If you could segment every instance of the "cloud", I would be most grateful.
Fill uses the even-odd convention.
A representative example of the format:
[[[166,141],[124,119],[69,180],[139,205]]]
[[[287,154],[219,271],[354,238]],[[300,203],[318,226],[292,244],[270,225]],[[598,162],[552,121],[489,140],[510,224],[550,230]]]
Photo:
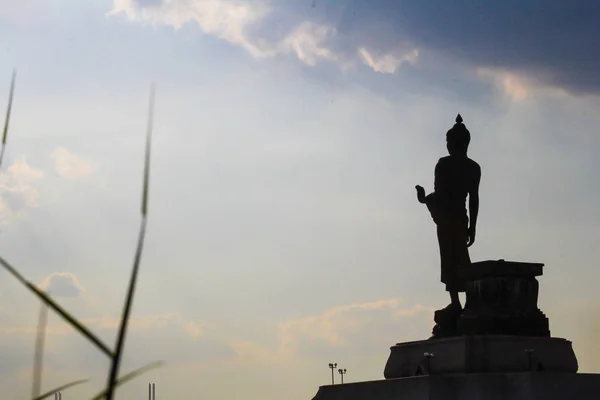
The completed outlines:
[[[26,159],[22,159],[14,163],[7,169],[7,172],[0,173],[0,223],[5,222],[9,217],[21,214],[26,208],[39,206],[39,192],[33,185],[34,182],[43,178],[45,174],[42,170],[33,167],[24,160]]]
[[[524,100],[531,96],[531,92],[533,89],[531,83],[527,81],[527,79],[521,76],[506,71],[487,68],[477,68],[476,73],[480,76],[492,81],[503,91],[505,95],[509,97],[510,99],[519,101]]]
[[[92,166],[82,157],[74,154],[63,147],[57,147],[51,154],[51,158],[53,159],[56,172],[62,177],[66,179],[76,179],[90,175],[93,171]]]
[[[124,13],[131,21],[148,21],[154,24],[164,24],[179,29],[184,25],[191,22],[197,23],[204,33],[216,36],[232,44],[239,45],[256,58],[267,57],[273,54],[271,46],[256,39],[251,39],[247,32],[248,28],[259,21],[269,12],[269,8],[262,2],[258,1],[250,3],[235,1],[211,0],[184,0],[164,1],[114,0],[114,6],[109,15]]]
[[[44,171],[35,168],[30,165],[23,159],[11,165],[8,169],[9,173],[17,180],[21,182],[30,182],[38,180],[44,177]]]
[[[51,274],[43,280],[39,287],[50,294],[55,297],[76,297],[85,292],[85,288],[81,284],[78,279],[73,273],[67,272],[57,272]]]
[[[232,0],[115,0],[111,15],[123,13],[128,19],[172,26],[177,29],[193,21],[207,34],[215,36],[241,47],[255,58],[273,57],[279,54],[293,54],[306,65],[314,66],[320,61],[336,62],[345,69],[356,60],[381,73],[393,73],[403,64],[414,64],[422,50],[437,56],[427,60],[441,71],[457,60],[463,69],[471,70],[476,76],[478,68],[500,70],[529,79],[536,85],[555,86],[573,94],[600,94],[600,58],[591,55],[600,44],[600,4],[590,2],[583,6],[574,2],[550,5],[539,0],[497,2],[493,0],[485,0],[476,4],[466,3],[455,4],[439,0],[425,3],[417,0],[399,2],[390,0],[375,2],[364,0],[352,0],[344,2],[318,2],[314,8],[291,2]],[[519,97],[523,93],[509,77],[505,83]],[[439,65],[439,57],[447,61]]]
[[[279,324],[279,346],[271,347],[252,341],[237,341],[230,343],[238,357],[238,361],[270,363],[275,362],[285,362],[299,356],[309,356],[336,349],[343,351],[352,348],[355,355],[361,352],[377,351],[380,346],[389,346],[403,338],[396,335],[396,327],[403,321],[403,326],[412,326],[417,332],[421,332],[432,317],[434,309],[421,305],[407,307],[398,299],[386,299],[372,302],[352,304],[333,307],[317,315],[287,320]],[[409,330],[405,330],[404,335],[411,334]],[[410,336],[404,336],[410,340]]]
[[[186,323],[184,328],[189,337],[193,339],[196,339],[203,336],[205,327],[205,326],[202,322],[192,320]]]
[[[348,38],[339,35],[335,25],[330,21],[314,19],[307,15],[293,13],[284,4],[271,1],[195,0],[150,1],[132,0],[114,0],[113,8],[107,15],[125,14],[130,21],[145,21],[155,24],[167,25],[177,29],[190,22],[195,22],[204,33],[215,36],[241,48],[255,58],[262,59],[284,54],[294,54],[303,64],[314,67],[321,61],[335,62],[343,69],[349,68],[357,59],[359,47]],[[419,53],[413,48],[399,54],[396,48],[394,53],[383,52],[377,57],[370,56],[371,46],[362,45],[361,50],[362,62],[379,72],[393,73],[403,62],[414,63]]]
[[[316,24],[311,22],[305,21],[296,28],[281,42],[280,47],[288,51],[295,53],[299,60],[310,66],[315,66],[320,59],[331,61],[342,61],[343,56],[337,53],[326,45],[328,38],[335,34],[335,30],[328,26]]]
[[[213,326],[200,321],[187,319],[178,313],[166,313],[135,316],[131,316],[128,325],[129,331],[140,331],[173,328],[177,331],[184,333],[186,337],[194,340],[205,336],[206,331]],[[38,286],[54,297],[74,297],[85,292],[75,276],[69,273],[55,273],[44,279],[44,281]],[[117,330],[120,325],[120,316],[105,316],[101,317],[86,317],[79,320],[87,326],[99,330]],[[47,335],[59,335],[70,334],[74,332],[70,325],[63,322],[47,325]],[[37,331],[34,327],[5,326],[0,328],[0,333],[9,334],[33,334]]]
[[[593,52],[600,44],[600,26],[597,22],[600,17],[600,3],[557,2],[551,3],[539,0],[518,1],[514,0],[499,2],[492,0],[456,3],[439,0],[424,2],[417,0],[398,1],[388,0],[376,2],[365,0],[350,0],[340,7],[337,30],[346,34],[363,32],[373,41],[379,40],[386,45],[394,41],[408,41],[416,47],[440,54],[449,59],[461,60],[467,68],[487,68],[502,69],[525,76],[534,77],[546,85],[557,86],[575,94],[598,94],[600,90],[600,58],[593,56]],[[390,25],[394,28],[382,31],[367,28],[377,22]]]
[[[386,54],[375,56],[370,53],[366,48],[363,47],[359,49],[359,53],[364,63],[373,69],[374,71],[382,73],[393,74],[402,63],[406,62],[410,64],[414,64],[417,62],[419,53],[417,49],[412,50],[410,53],[402,55]]]
[[[356,334],[362,331],[376,319],[392,320],[396,321],[403,318],[412,318],[422,314],[428,315],[433,313],[433,309],[420,305],[416,305],[409,308],[403,308],[400,299],[389,299],[372,302],[346,305],[334,307],[316,316],[311,316],[283,322],[280,326],[281,340],[280,350],[282,354],[291,355],[295,353],[303,340],[324,342],[333,347],[349,346],[350,342],[357,339]]]

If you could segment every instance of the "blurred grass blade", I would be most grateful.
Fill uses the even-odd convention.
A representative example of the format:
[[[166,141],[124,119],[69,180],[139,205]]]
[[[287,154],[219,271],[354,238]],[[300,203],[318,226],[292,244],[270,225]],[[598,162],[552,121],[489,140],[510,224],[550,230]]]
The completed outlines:
[[[2,142],[3,146],[6,142],[8,131],[13,100],[14,94],[14,90],[16,78],[16,69],[14,69],[12,75],[11,84],[10,86],[9,97],[3,132]]]
[[[149,181],[150,159],[151,147],[151,143],[153,124],[154,109],[155,91],[155,87],[152,83],[150,94],[146,138],[145,158],[144,171],[143,189],[142,204],[142,216],[146,216],[147,214],[148,195]]]
[[[114,393],[120,366],[129,318],[133,302],[143,247],[145,236],[147,217],[147,210],[149,179],[151,141],[152,134],[155,91],[155,87],[153,83],[150,90],[149,110],[147,126],[144,169],[142,204],[142,218],[132,272],[128,290],[124,306],[116,344],[115,352],[108,379],[106,399],[113,400]]]
[[[89,340],[94,343],[97,347],[109,357],[112,358],[113,354],[111,350],[86,327],[67,312],[42,291],[32,284],[24,279],[7,261],[0,257],[0,264],[14,276],[18,280],[40,298],[47,306],[51,308],[67,321],[74,329],[78,331]]]
[[[44,343],[46,331],[48,308],[43,302],[39,302],[41,307],[39,318],[35,345],[33,377],[32,392],[32,398],[40,397],[41,389],[42,373],[43,363]]]
[[[116,387],[121,385],[129,381],[150,370],[158,368],[165,364],[163,361],[156,361],[135,370],[126,374],[119,379],[117,381],[114,386]],[[109,389],[105,389],[90,400],[99,400],[105,397]]]
[[[14,90],[16,78],[16,70],[17,69],[13,70],[10,88],[7,109],[3,131],[2,142],[2,147],[0,150],[0,165],[1,165],[5,150],[5,146],[7,138],[10,119],[13,100],[14,94]]]
[[[83,379],[85,380],[80,380],[65,384],[45,393],[40,395],[37,397],[32,398],[32,400],[42,400],[48,398],[58,392],[89,381],[89,379]]]

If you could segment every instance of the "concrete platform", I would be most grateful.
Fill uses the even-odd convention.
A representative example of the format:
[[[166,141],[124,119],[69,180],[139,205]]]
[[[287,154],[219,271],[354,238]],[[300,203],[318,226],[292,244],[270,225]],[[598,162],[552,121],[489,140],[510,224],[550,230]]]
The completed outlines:
[[[320,387],[313,400],[595,400],[600,399],[600,374],[586,374],[539,372],[528,372],[526,373],[495,373],[473,374],[441,375],[424,376],[324,386]]]
[[[482,373],[486,372],[503,373],[536,371],[574,373],[578,371],[578,363],[570,341],[559,338],[494,335],[483,335],[481,336],[464,336],[400,343],[392,347],[384,372],[384,378],[391,379],[422,375],[455,373]]]

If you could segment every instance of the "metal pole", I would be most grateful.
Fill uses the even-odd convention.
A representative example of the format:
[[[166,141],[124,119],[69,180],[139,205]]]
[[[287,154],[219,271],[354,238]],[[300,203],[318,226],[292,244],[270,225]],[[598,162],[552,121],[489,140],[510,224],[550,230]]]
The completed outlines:
[[[429,353],[427,352],[423,354],[426,359],[427,363],[426,362],[427,368],[426,374],[430,375],[432,374],[431,365],[431,359],[436,355],[433,353]]]
[[[153,400],[157,399],[155,397],[155,383],[152,383],[152,400]]]
[[[334,371],[337,366],[337,363],[329,363],[329,368],[331,369],[332,385],[334,385],[335,384],[334,379]]]
[[[527,353],[528,359],[528,367],[529,371],[532,371],[533,369],[533,362],[532,357],[534,350],[535,349],[526,349],[525,352]]]
[[[339,369],[338,371],[341,377],[341,384],[345,383],[344,382],[344,375],[346,374],[347,370],[345,369]]]

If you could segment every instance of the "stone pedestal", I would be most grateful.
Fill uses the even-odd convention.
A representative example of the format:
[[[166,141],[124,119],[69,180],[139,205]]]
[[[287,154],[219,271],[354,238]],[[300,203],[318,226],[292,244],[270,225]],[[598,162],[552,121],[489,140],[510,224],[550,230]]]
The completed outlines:
[[[536,372],[526,373],[496,373],[437,375],[383,380],[324,386],[320,387],[313,400],[597,400],[600,396],[600,374],[584,374]]]
[[[541,371],[573,373],[577,372],[578,364],[571,342],[564,339],[539,337],[524,337],[493,335],[484,336],[461,336],[449,338],[400,343],[392,347],[384,372],[384,377],[387,379],[425,375],[495,372],[499,373]]]
[[[473,263],[469,270],[469,279],[467,283],[466,294],[468,305],[457,320],[457,333],[461,335],[480,335],[487,334],[550,337],[549,321],[537,305],[538,298],[539,284],[536,277],[542,275],[543,264],[535,263],[511,262],[500,260]]]
[[[434,336],[428,340],[400,343],[392,347],[384,372],[385,380],[337,385],[322,386],[313,400],[559,400],[600,400],[600,374],[577,374],[578,364],[570,341],[551,337],[547,318],[537,307],[539,285],[536,277],[541,275],[543,264],[509,262],[499,260],[473,263],[469,270],[466,294],[468,305],[465,310],[443,309],[435,313]]]
[[[550,337],[548,320],[542,311],[537,307],[539,284],[536,277],[542,275],[543,264],[533,263],[498,261],[489,260],[472,263],[467,270],[466,300],[465,311],[448,309],[436,311],[434,317],[435,324],[432,338],[450,337],[460,335],[484,335],[489,334]]]

